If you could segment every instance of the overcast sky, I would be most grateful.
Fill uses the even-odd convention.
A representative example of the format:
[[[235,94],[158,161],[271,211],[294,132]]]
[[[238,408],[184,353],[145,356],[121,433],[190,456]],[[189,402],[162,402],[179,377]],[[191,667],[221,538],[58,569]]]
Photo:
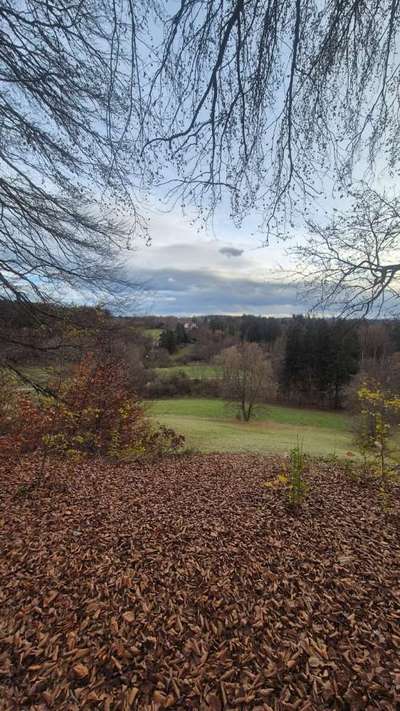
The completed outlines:
[[[143,242],[137,244],[136,250],[127,255],[125,265],[129,277],[139,284],[143,291],[141,310],[150,314],[171,315],[192,315],[216,313],[233,314],[247,313],[282,316],[303,312],[308,308],[300,300],[290,272],[294,267],[286,252],[289,245],[274,245],[263,248],[261,235],[251,235],[246,228],[239,230],[229,224],[217,223],[206,231],[193,224],[177,209],[173,212],[153,214],[150,222],[151,246],[146,246]]]
[[[258,227],[261,216],[253,213],[239,230],[234,226],[229,217],[229,206],[221,204],[215,212],[213,224],[202,230],[198,221],[183,216],[179,206],[168,212],[157,211],[153,205],[160,204],[154,194],[144,210],[144,214],[150,217],[151,246],[138,242],[135,251],[128,254],[125,265],[130,277],[141,285],[144,297],[141,302],[141,310],[154,315],[197,315],[214,313],[235,314],[249,313],[264,315],[287,316],[307,312],[312,305],[304,300],[294,282],[295,262],[290,256],[291,247],[306,240],[306,223],[297,216],[293,226],[291,239],[284,242],[274,241],[268,246],[263,246],[263,236]],[[320,196],[313,201],[312,215],[321,225],[329,222],[337,210],[345,211],[351,202],[334,191],[328,180],[326,185],[321,184]],[[388,187],[386,174],[378,174],[376,185],[379,191]]]

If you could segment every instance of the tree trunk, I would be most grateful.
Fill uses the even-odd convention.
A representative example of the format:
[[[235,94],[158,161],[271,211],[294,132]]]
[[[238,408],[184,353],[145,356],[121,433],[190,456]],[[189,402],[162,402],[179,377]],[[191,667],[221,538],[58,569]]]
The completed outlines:
[[[335,383],[334,398],[334,408],[335,410],[339,409],[340,403],[340,389],[338,383]]]

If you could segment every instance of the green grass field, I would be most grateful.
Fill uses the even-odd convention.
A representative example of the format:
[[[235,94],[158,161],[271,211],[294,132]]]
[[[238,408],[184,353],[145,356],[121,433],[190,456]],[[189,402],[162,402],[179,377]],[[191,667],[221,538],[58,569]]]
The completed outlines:
[[[21,375],[29,380],[25,381],[17,378],[16,384],[19,391],[24,391],[28,393],[32,393],[36,391],[34,385],[44,388],[50,385],[52,389],[57,388],[59,384],[69,377],[70,373],[66,366],[62,369],[50,366],[42,367],[44,366],[25,366],[20,368]]]
[[[25,366],[20,369],[22,374],[27,378],[40,386],[44,387],[48,384],[49,380],[57,376],[58,371],[50,366],[42,367],[44,366]],[[20,389],[31,390],[29,384],[21,382]]]
[[[143,329],[143,333],[147,336],[152,339],[154,343],[158,343],[162,330],[163,329],[155,328],[146,328],[148,329]]]
[[[196,363],[184,365],[178,365],[155,369],[157,373],[163,378],[168,378],[178,373],[185,373],[186,376],[191,379],[209,379],[217,377],[220,372],[220,367],[206,364]]]
[[[295,446],[298,438],[302,441],[305,451],[316,456],[325,456],[334,454],[340,457],[354,449],[350,418],[347,414],[272,405],[258,407],[255,418],[249,423],[243,423],[236,418],[236,410],[219,399],[193,398],[174,398],[153,401],[147,405],[148,413],[161,423],[185,435],[187,446],[203,452],[230,452],[285,453]],[[199,364],[156,369],[167,377],[173,372],[184,370],[190,378],[213,377],[216,369],[214,366]],[[42,386],[46,385],[50,377],[55,375],[53,369],[33,366],[22,368],[24,374]],[[21,389],[29,389],[29,385],[21,384]]]
[[[303,443],[304,450],[310,454],[324,456],[331,455],[344,456],[347,451],[354,451],[353,447],[350,418],[344,414],[271,405],[259,408],[255,419],[249,423],[239,422],[235,416],[235,411],[221,400],[184,398],[153,401],[149,406],[149,412],[157,421],[180,432],[185,435],[187,445],[204,452],[229,452],[282,453],[287,452],[296,445],[298,437]]]

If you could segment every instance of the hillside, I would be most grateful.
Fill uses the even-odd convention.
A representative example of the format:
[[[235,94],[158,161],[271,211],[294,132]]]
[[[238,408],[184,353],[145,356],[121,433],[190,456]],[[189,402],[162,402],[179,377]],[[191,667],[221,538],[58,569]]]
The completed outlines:
[[[245,423],[237,419],[235,407],[219,399],[195,398],[191,397],[156,400],[149,404],[148,411],[159,423],[175,429],[185,435],[187,445],[203,452],[227,452],[284,453],[290,451],[298,440],[302,442],[306,452],[316,456],[337,456],[342,457],[354,449],[354,436],[352,430],[351,418],[347,414],[292,407],[286,407],[274,404],[259,406],[252,421]]]

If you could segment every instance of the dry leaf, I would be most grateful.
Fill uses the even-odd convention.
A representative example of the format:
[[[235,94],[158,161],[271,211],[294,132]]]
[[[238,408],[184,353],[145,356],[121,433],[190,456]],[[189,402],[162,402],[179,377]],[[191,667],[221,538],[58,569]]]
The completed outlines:
[[[74,664],[73,670],[74,674],[77,678],[82,679],[88,676],[89,672],[88,667],[83,664],[79,663],[75,665]]]
[[[133,611],[127,611],[122,614],[123,618],[126,622],[130,623],[134,622],[135,618],[135,615]]]
[[[400,570],[399,528],[397,522],[382,515],[373,487],[359,487],[344,476],[339,463],[313,462],[308,475],[309,496],[296,516],[287,509],[281,491],[260,486],[265,479],[273,480],[282,470],[282,459],[245,455],[206,455],[163,459],[156,463],[120,464],[90,460],[81,463],[48,461],[48,479],[28,498],[14,495],[17,490],[40,471],[40,461],[30,456],[18,463],[0,462],[0,630],[0,708],[95,708],[152,711],[165,708],[210,711],[233,709],[317,711],[321,709],[396,709],[399,697],[398,655],[400,647],[398,607]],[[400,488],[393,484],[392,503],[399,508]]]
[[[313,667],[317,667],[321,665],[322,663],[322,661],[318,658],[315,656],[310,656],[308,660],[309,665]]]
[[[139,692],[139,690],[137,687],[133,687],[127,691],[126,693],[126,697],[127,703],[131,705],[135,700]]]

